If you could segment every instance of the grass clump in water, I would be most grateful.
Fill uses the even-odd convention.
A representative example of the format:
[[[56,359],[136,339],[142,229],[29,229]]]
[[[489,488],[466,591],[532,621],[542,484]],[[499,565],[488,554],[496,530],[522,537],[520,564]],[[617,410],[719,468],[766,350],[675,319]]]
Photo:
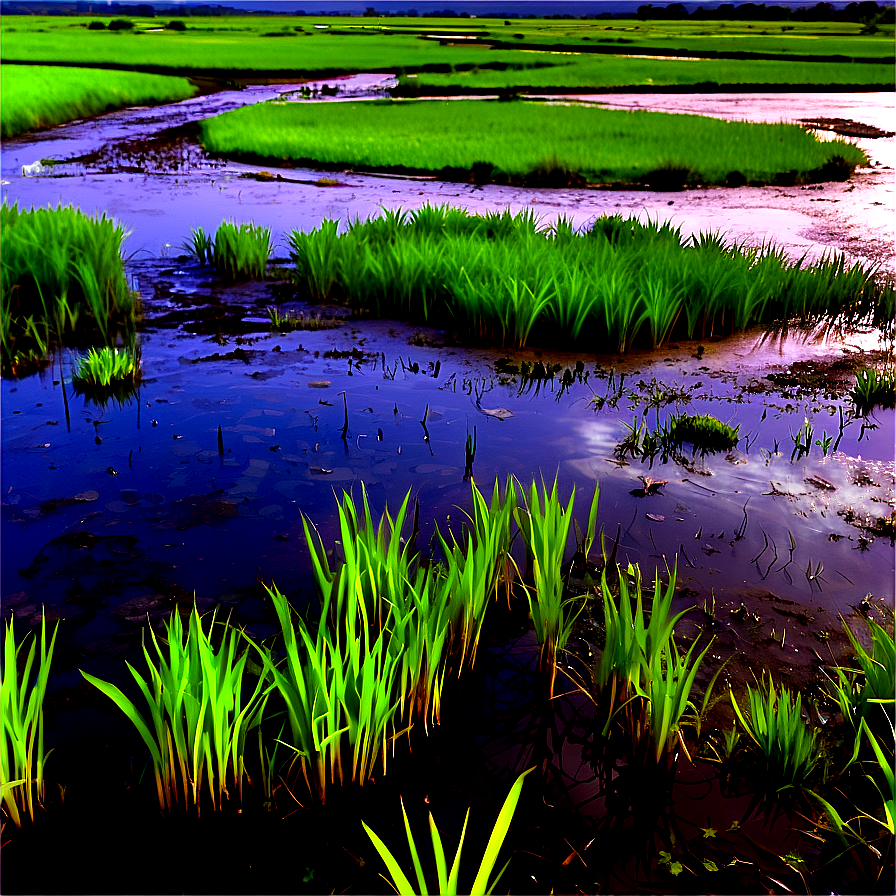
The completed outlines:
[[[265,274],[267,263],[272,251],[271,230],[251,223],[222,222],[213,238],[200,227],[192,229],[189,240],[184,244],[184,248],[193,255],[200,264],[210,264],[221,274],[231,279],[262,279]]]
[[[82,358],[72,375],[73,384],[83,389],[94,389],[121,386],[132,386],[140,379],[140,366],[138,358],[130,351],[105,347],[100,349],[90,349],[86,357]]]
[[[879,371],[873,368],[869,368],[856,372],[856,383],[851,392],[852,401],[860,411],[868,412],[876,406],[890,408],[896,405],[896,370],[888,368]]]
[[[380,317],[399,316],[456,329],[482,341],[515,347],[528,345],[538,333],[538,345],[581,346],[623,352],[635,345],[656,346],[675,338],[702,338],[739,332],[758,325],[809,325],[821,321],[885,323],[893,318],[893,287],[876,282],[874,272],[832,256],[812,264],[789,261],[781,250],[729,245],[716,233],[685,240],[675,226],[618,217],[598,219],[589,231],[575,231],[567,219],[545,228],[531,212],[471,214],[459,208],[425,206],[414,212],[387,209],[380,218],[351,222],[340,234],[337,220],[325,220],[311,233],[294,232],[288,237],[298,290],[315,301],[336,300]]]
[[[735,170],[749,183],[802,183],[833,178],[832,164],[850,170],[868,161],[862,151],[846,140],[822,141],[795,125],[721,121],[709,117],[526,102],[506,103],[483,101],[380,101],[320,105],[262,104],[233,111],[201,123],[202,141],[209,151],[223,155],[376,170],[384,169],[438,174],[450,180],[507,182],[551,186],[591,183],[649,183],[662,188],[694,184],[724,185]]]
[[[3,234],[2,268],[0,272],[0,340],[4,368],[14,370],[28,357],[42,356],[68,333],[88,333],[110,342],[119,328],[133,335],[137,305],[136,296],[129,287],[124,272],[120,248],[127,231],[106,216],[90,217],[70,206],[24,211],[4,203],[0,209],[0,224]]]
[[[99,78],[95,69],[64,68],[58,66],[4,65],[2,85],[2,135],[4,139],[24,132],[53,126],[74,119],[95,115],[126,106],[174,102],[194,96],[196,89],[186,78],[165,75],[106,70]]]
[[[246,771],[244,758],[247,733],[259,723],[267,695],[260,677],[247,700],[242,692],[249,652],[238,653],[244,636],[225,622],[223,637],[218,647],[212,643],[211,632],[206,633],[194,605],[186,632],[177,609],[165,624],[165,636],[161,645],[154,631],[149,633],[158,658],[153,660],[145,644],[143,650],[149,674],[145,679],[128,663],[132,675],[147,703],[148,715],[144,715],[118,687],[82,671],[82,675],[118,706],[135,726],[151,754],[160,810],[169,811],[178,806],[199,813],[202,794],[207,789],[213,809],[220,809],[228,798],[241,800]],[[215,618],[213,614],[210,629],[214,628]]]

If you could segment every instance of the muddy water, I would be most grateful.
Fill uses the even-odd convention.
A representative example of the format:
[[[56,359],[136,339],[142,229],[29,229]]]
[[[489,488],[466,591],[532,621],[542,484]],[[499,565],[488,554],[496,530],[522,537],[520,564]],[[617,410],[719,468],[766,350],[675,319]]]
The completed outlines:
[[[137,399],[123,408],[98,409],[64,392],[73,356],[63,352],[52,372],[20,382],[4,381],[5,593],[17,595],[21,614],[46,601],[59,606],[58,580],[74,578],[63,554],[112,550],[113,557],[139,555],[145,578],[156,571],[169,591],[174,585],[213,600],[251,588],[257,575],[296,586],[304,574],[299,508],[325,523],[332,516],[332,490],[365,481],[378,508],[412,488],[436,519],[454,504],[466,504],[468,485],[462,480],[467,432],[479,434],[475,479],[487,484],[510,473],[526,478],[557,472],[567,489],[599,479],[602,488],[602,520],[609,534],[619,527],[625,556],[649,564],[678,555],[682,577],[698,595],[715,588],[716,598],[735,609],[743,596],[766,591],[832,616],[859,605],[867,593],[888,598],[893,590],[892,543],[870,531],[893,510],[893,411],[857,420],[845,395],[851,362],[876,346],[873,334],[844,342],[758,341],[756,336],[711,345],[668,348],[661,356],[550,358],[562,369],[549,380],[531,380],[511,372],[524,358],[498,366],[499,354],[413,344],[416,331],[403,325],[355,321],[335,330],[280,335],[270,332],[264,307],[282,295],[273,286],[225,287],[176,257],[191,225],[214,229],[224,217],[271,225],[280,241],[289,229],[314,227],[322,218],[374,215],[380,206],[451,202],[474,210],[531,207],[545,216],[571,214],[580,224],[599,214],[615,212],[668,217],[688,232],[714,227],[757,243],[771,239],[801,254],[819,255],[832,246],[893,271],[893,138],[862,139],[871,164],[846,185],[662,193],[644,191],[528,190],[341,174],[337,186],[318,186],[319,171],[282,170],[257,180],[258,167],[211,160],[183,132],[183,125],[246,103],[302,94],[302,85],[252,86],[160,108],[129,110],[8,142],[3,157],[4,197],[25,204],[70,202],[119,217],[130,230],[130,270],[148,308],[142,344],[146,380]],[[603,104],[776,121],[787,116],[850,118],[884,126],[890,95],[601,97]],[[659,461],[652,465],[613,456],[628,423],[645,413],[655,423],[671,412],[711,413],[741,429],[739,449],[726,456]],[[304,85],[304,92],[373,95],[389,82],[380,74]],[[792,455],[795,435],[808,420],[817,441],[808,456]],[[661,495],[633,496],[640,474],[670,480]],[[55,543],[74,526],[101,539],[90,547]],[[140,576],[110,602],[146,596]],[[20,167],[40,159],[58,162],[23,178]],[[106,535],[136,540],[116,556]],[[344,392],[350,420],[348,438],[341,439]],[[225,458],[217,457],[217,427],[224,433]],[[485,412],[506,408],[514,416],[500,419]],[[78,493],[91,500],[56,507]],[[559,378],[582,369],[565,387]]]
[[[7,143],[3,156],[4,197],[27,205],[64,202],[114,214],[130,229],[128,270],[142,296],[146,323],[140,336],[144,381],[132,400],[100,407],[71,393],[70,374],[77,353],[63,350],[42,375],[2,382],[2,612],[34,624],[42,606],[62,621],[51,687],[50,739],[62,764],[80,742],[101,749],[121,719],[89,693],[78,668],[124,684],[122,657],[137,659],[145,620],[165,618],[176,604],[222,605],[258,637],[274,630],[258,580],[273,581],[299,603],[310,596],[310,571],[300,514],[311,517],[330,546],[336,539],[334,492],[366,486],[375,515],[411,490],[421,503],[422,546],[439,526],[456,524],[471,501],[464,454],[468,433],[477,436],[473,478],[483,489],[505,476],[558,478],[565,496],[576,486],[581,521],[595,480],[600,484],[600,517],[608,548],[646,570],[678,563],[678,607],[699,606],[685,618],[688,634],[706,626],[718,636],[707,666],[712,671],[729,655],[735,677],[765,666],[800,686],[844,646],[839,617],[880,616],[893,601],[893,531],[880,524],[894,509],[894,411],[857,417],[847,395],[854,365],[872,361],[881,345],[873,332],[832,339],[743,337],[626,356],[500,351],[459,346],[450,334],[389,321],[338,320],[327,330],[274,333],[265,308],[343,314],[296,303],[284,283],[228,285],[177,255],[192,225],[213,229],[227,216],[272,226],[279,241],[292,227],[312,228],[324,217],[366,216],[385,206],[454,202],[476,211],[506,207],[573,216],[579,224],[608,211],[672,218],[686,233],[714,227],[755,243],[771,238],[799,255],[837,248],[893,271],[892,222],[892,138],[863,142],[874,162],[846,185],[673,193],[513,189],[341,174],[337,186],[316,185],[322,172],[289,170],[278,180],[255,180],[259,168],[207,159],[181,127],[206,115],[301,88],[283,85],[203,97],[162,110],[132,110]],[[654,425],[679,412],[712,414],[740,430],[739,446],[728,453],[644,461],[620,456],[616,449],[635,417]],[[799,117],[835,116],[879,123],[864,97],[800,98]],[[519,750],[516,730],[505,745],[488,717],[478,738],[488,766],[505,770]],[[535,654],[531,634],[497,651],[495,680],[504,681],[511,660],[529,669]],[[656,98],[670,110],[725,112],[719,98],[667,97]],[[575,771],[579,785],[557,799],[590,803],[594,789]],[[49,157],[60,162],[36,177],[22,178],[21,167]],[[813,431],[808,454],[795,450],[794,435],[808,422]],[[667,483],[644,497],[642,476]],[[755,834],[777,850],[776,832]],[[765,107],[765,117],[778,118],[781,107]],[[591,638],[583,624],[577,644]],[[703,825],[703,801],[693,815]]]

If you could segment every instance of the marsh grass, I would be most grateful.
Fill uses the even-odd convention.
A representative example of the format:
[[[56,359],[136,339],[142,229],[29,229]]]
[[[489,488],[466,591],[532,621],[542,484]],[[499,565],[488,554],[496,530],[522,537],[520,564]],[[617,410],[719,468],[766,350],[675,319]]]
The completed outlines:
[[[497,817],[473,882],[468,888],[460,886],[460,862],[470,810],[466,814],[456,853],[449,870],[441,835],[430,812],[429,822],[439,894],[443,896],[455,896],[459,893],[468,893],[472,896],[481,896],[493,892],[509,862],[492,878],[498,857],[511,824],[520,796],[524,779],[534,769],[529,769],[516,779]],[[400,894],[425,894],[429,892],[419,852],[403,802],[402,811],[407,839],[417,884],[416,889],[404,872],[394,855],[377,835],[362,821],[363,826],[387,868],[395,891]]]
[[[134,333],[137,301],[126,280],[120,248],[127,231],[106,216],[89,217],[70,206],[21,211],[16,204],[10,206],[4,202],[0,209],[3,245],[0,273],[0,337],[4,366],[14,366],[18,358],[37,351],[43,353],[70,333],[88,333],[110,342],[120,327],[128,337]]]
[[[564,649],[578,617],[584,608],[586,598],[567,595],[567,580],[563,573],[563,564],[573,520],[575,497],[575,487],[565,509],[559,498],[556,477],[550,493],[542,480],[541,493],[533,481],[527,495],[523,487],[519,486],[525,505],[516,510],[514,515],[526,546],[528,564],[531,570],[532,585],[525,584],[531,615],[539,645],[539,656],[541,667],[550,674],[550,695],[554,693],[558,653]],[[585,538],[589,544],[593,540],[596,523],[599,488],[595,485]]]
[[[642,111],[622,111],[580,106],[482,101],[385,101],[321,104],[261,104],[236,110],[201,123],[201,139],[206,148],[215,154],[346,167],[436,173],[450,180],[481,180],[539,186],[566,186],[581,183],[649,183],[662,189],[671,176],[675,189],[687,184],[724,185],[735,170],[750,183],[798,183],[834,179],[838,165],[848,172],[867,161],[863,152],[847,140],[821,141],[796,125],[721,121],[707,117]]]
[[[270,228],[261,227],[251,223],[238,225],[234,222],[224,222],[217,228],[211,252],[211,262],[219,273],[233,280],[247,278],[260,279],[264,277],[268,260],[272,251],[271,234]]]
[[[16,827],[21,827],[25,814],[33,823],[36,807],[42,805],[45,794],[44,770],[49,752],[44,751],[44,729],[43,706],[58,627],[58,622],[48,646],[45,614],[41,622],[40,649],[37,654],[37,637],[32,639],[19,676],[20,656],[27,641],[16,644],[12,618],[7,624],[4,639],[2,681],[0,685],[0,715],[2,719],[2,739],[0,743],[0,807]]]
[[[288,310],[286,314],[281,314],[278,308],[271,306],[266,309],[273,329],[281,332],[302,331],[313,331],[336,328],[343,325],[344,321],[337,318],[326,318],[319,314],[310,314],[306,316],[303,312],[297,313]]]
[[[100,349],[90,349],[85,357],[81,359],[72,373],[72,381],[76,388],[82,391],[105,390],[112,388],[133,387],[139,382],[141,374],[139,358],[131,350],[104,347]]]
[[[833,666],[833,676],[829,677],[829,691],[839,706],[844,719],[858,731],[863,722],[872,731],[884,736],[892,732],[894,712],[894,682],[896,678],[896,645],[893,637],[886,629],[873,619],[866,619],[870,641],[870,650],[866,649],[856,632],[844,620],[843,627],[852,647],[855,658],[855,666]]]
[[[695,680],[711,641],[700,652],[696,640],[683,654],[675,641],[674,628],[688,610],[673,615],[671,608],[677,577],[677,567],[669,571],[668,582],[664,587],[657,573],[647,609],[640,569],[632,564],[624,571],[617,567],[616,589],[611,586],[606,567],[602,570],[600,586],[606,634],[604,648],[592,671],[592,680],[587,688],[597,708],[596,733],[611,745],[617,744],[629,761],[644,770],[669,771],[674,765],[674,757],[679,746],[684,747],[682,727],[687,717],[701,714],[691,698]],[[702,706],[706,706],[715,678],[705,691]]]
[[[758,755],[758,767],[755,783],[762,796],[776,797],[804,790],[815,772],[823,768],[823,754],[817,731],[802,718],[802,696],[782,686],[777,689],[770,675],[755,687],[748,686],[745,706],[741,705],[730,690],[730,699],[736,716]]]
[[[830,257],[815,263],[790,263],[779,250],[725,245],[719,234],[704,234],[687,241],[674,226],[615,216],[597,220],[590,230],[576,233],[570,226],[545,228],[529,210],[512,215],[509,211],[472,215],[458,208],[425,206],[414,212],[386,212],[379,218],[350,222],[340,234],[338,221],[326,220],[312,233],[292,232],[289,241],[298,289],[314,301],[343,301],[359,311],[380,316],[400,316],[457,329],[474,338],[511,347],[540,344],[601,346],[619,352],[638,345],[653,346],[672,339],[727,335],[753,326],[811,326],[821,320],[885,323],[894,306],[893,286],[876,282],[874,272]]]
[[[682,457],[682,446],[689,443],[696,452],[702,455],[729,450],[735,447],[740,439],[738,426],[734,428],[710,415],[689,415],[681,413],[672,415],[663,423],[651,430],[646,419],[639,420],[637,415],[631,424],[624,423],[628,433],[616,447],[617,457],[633,456],[653,460],[659,455],[664,462],[670,458]]]
[[[134,725],[151,754],[159,804],[163,813],[179,807],[199,813],[203,792],[206,788],[213,810],[220,810],[229,798],[241,802],[244,781],[248,779],[245,763],[245,748],[248,732],[260,722],[267,696],[261,677],[253,684],[247,680],[248,651],[239,649],[250,644],[239,631],[224,622],[219,647],[214,646],[211,635],[215,628],[215,613],[206,634],[195,605],[185,632],[178,610],[173,611],[161,640],[150,630],[155,659],[144,642],[143,650],[149,677],[144,679],[128,662],[128,667],[147,705],[148,715],[144,715],[118,687],[82,671],[84,678],[112,700]]]
[[[870,368],[856,372],[856,383],[851,392],[853,402],[859,411],[866,413],[876,406],[890,408],[896,405],[896,370],[889,368],[879,370]]]
[[[2,84],[2,135],[4,139],[32,130],[50,127],[73,119],[92,116],[125,106],[172,102],[192,97],[197,90],[185,77],[120,71],[107,71],[98,79],[96,70],[54,66],[4,65]]]

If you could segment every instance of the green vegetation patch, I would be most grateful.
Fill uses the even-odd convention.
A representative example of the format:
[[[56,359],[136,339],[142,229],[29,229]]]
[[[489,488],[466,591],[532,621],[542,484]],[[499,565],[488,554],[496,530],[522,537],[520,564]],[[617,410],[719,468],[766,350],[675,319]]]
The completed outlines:
[[[794,125],[727,122],[701,116],[601,109],[579,106],[479,101],[379,101],[358,103],[319,104],[269,103],[240,109],[203,122],[200,136],[207,149],[216,154],[369,169],[437,172],[451,179],[554,185],[573,183],[643,183],[662,188],[694,184],[801,182],[823,179],[842,179],[867,160],[861,150],[844,140],[823,142]]]
[[[872,270],[846,265],[841,256],[811,264],[789,262],[782,251],[726,244],[719,235],[705,234],[686,240],[669,224],[646,224],[619,216],[599,218],[589,232],[576,232],[564,218],[544,230],[532,213],[489,213],[478,217],[458,208],[425,206],[413,213],[386,211],[382,218],[354,222],[340,235],[338,221],[326,220],[312,233],[293,232],[289,239],[299,293],[316,300],[344,301],[358,310],[380,316],[404,317],[455,328],[477,339],[507,346],[541,345],[576,346],[599,352],[624,351],[634,345],[656,346],[675,338],[701,338],[743,330],[753,326],[794,320],[807,325],[823,320],[872,321],[883,327],[894,317],[893,287],[875,281]]]
[[[4,203],[0,209],[0,225],[3,235],[2,267],[0,271],[0,342],[4,370],[26,369],[30,362],[45,357],[50,347],[69,333],[79,332],[112,342],[119,328],[132,335],[135,327],[136,299],[126,280],[121,253],[121,243],[126,234],[122,227],[106,216],[90,217],[69,206],[24,211]]]
[[[197,89],[184,78],[128,72],[98,72],[92,69],[39,66],[4,65],[0,96],[2,100],[2,136],[6,138],[31,130],[53,126],[72,119],[95,115],[125,106],[172,102],[192,97]]]
[[[487,90],[578,91],[632,87],[748,85],[816,85],[837,89],[839,85],[863,86],[867,88],[890,89],[895,72],[891,63],[807,62],[747,59],[684,59],[618,55],[563,54],[547,52],[520,53],[520,62],[525,58],[526,69],[470,68],[448,72],[427,72],[403,75],[400,80],[400,92],[406,94],[448,94]]]

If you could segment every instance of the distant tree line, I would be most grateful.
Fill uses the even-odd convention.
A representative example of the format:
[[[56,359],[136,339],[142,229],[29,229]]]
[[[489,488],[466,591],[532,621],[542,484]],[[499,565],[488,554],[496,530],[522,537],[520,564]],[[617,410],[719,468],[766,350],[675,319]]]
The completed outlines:
[[[664,6],[649,4],[638,7],[637,14],[638,19],[669,19],[772,21],[826,22],[849,22],[887,24],[896,21],[896,9],[891,4],[887,6],[868,0],[860,2],[851,2],[843,8],[835,8],[831,2],[820,2],[814,5],[795,9],[782,6],[751,2],[738,4],[728,3],[711,8],[699,7],[690,14],[682,3],[672,3]]]

